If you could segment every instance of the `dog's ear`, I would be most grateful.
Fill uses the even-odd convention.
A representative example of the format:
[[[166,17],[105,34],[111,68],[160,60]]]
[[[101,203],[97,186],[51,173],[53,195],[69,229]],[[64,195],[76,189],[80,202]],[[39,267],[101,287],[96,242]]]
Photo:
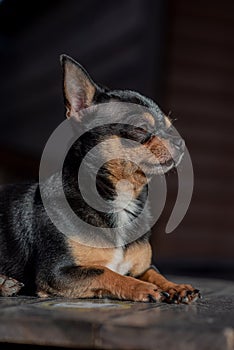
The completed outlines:
[[[67,55],[61,55],[60,60],[63,70],[63,86],[64,98],[66,109],[66,115],[68,118],[72,116],[79,120],[80,118],[80,111],[85,108],[89,107],[92,103],[97,87],[88,74],[84,68],[78,63]]]

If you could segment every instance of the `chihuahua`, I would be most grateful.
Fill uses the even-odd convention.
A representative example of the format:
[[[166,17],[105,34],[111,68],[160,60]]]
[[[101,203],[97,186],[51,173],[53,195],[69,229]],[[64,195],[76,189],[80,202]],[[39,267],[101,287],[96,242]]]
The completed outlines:
[[[1,186],[0,214],[0,296],[9,296],[20,294],[44,297],[55,296],[73,298],[109,298],[132,301],[147,302],[165,301],[171,303],[190,303],[200,296],[199,290],[188,284],[178,284],[168,280],[151,264],[152,250],[149,242],[150,230],[134,240],[128,241],[123,239],[121,244],[107,246],[87,244],[62,233],[50,219],[43,205],[39,183]],[[152,100],[136,92],[128,90],[112,90],[95,83],[83,67],[73,59],[62,54],[61,61],[63,72],[63,87],[66,115],[69,120],[73,120],[81,129],[85,123],[86,110],[101,106],[103,111],[114,103],[128,103],[148,110],[140,115],[141,122],[138,126],[130,125],[126,119],[120,123],[104,124],[84,133],[70,148],[63,165],[63,182],[65,195],[73,211],[84,221],[94,227],[114,228],[121,226],[121,237],[128,237],[128,228],[142,210],[147,192],[147,184],[146,177],[163,174],[167,172],[178,165],[184,153],[184,141],[178,136],[172,135],[171,131],[172,127],[169,119]],[[104,213],[93,208],[85,202],[77,183],[77,169],[87,152],[99,143],[103,164],[96,175],[96,187],[100,196],[110,203],[116,203],[119,195],[123,203],[129,182],[131,183],[132,196],[130,202],[123,206],[121,213],[115,210]],[[112,147],[126,155],[133,149],[122,142],[122,138],[129,139],[137,144],[133,147],[136,155],[141,159],[142,168],[127,158],[108,159],[109,146],[103,140],[112,140]],[[151,215],[149,206],[145,211],[143,222]],[[53,189],[56,193],[56,181],[49,181]],[[57,215],[63,220],[63,213],[58,210]],[[89,186],[89,170],[85,184]],[[142,146],[149,151],[142,155]],[[89,158],[90,168],[92,173],[92,158]],[[98,232],[94,241],[99,242]],[[77,232],[83,230],[77,226]]]

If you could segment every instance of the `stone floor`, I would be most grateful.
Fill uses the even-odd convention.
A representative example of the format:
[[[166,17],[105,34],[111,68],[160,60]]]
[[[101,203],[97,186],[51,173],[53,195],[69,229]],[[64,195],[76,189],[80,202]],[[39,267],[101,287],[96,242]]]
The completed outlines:
[[[30,349],[32,349],[32,345],[42,345],[73,348],[128,349],[152,349],[201,350],[205,349],[234,350],[234,282],[209,279],[173,278],[177,281],[190,282],[202,291],[203,299],[199,300],[192,305],[175,305],[121,302],[106,300],[102,301],[96,300],[67,300],[59,298],[41,299],[25,297],[5,298],[0,298],[0,348],[5,349],[8,343],[13,343],[15,348],[21,348],[19,344],[31,344]]]

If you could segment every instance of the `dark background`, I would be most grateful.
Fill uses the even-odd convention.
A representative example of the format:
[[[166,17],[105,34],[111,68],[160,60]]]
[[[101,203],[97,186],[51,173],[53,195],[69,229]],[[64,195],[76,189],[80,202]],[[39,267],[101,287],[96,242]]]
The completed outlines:
[[[175,126],[186,141],[194,166],[195,184],[193,198],[186,216],[178,228],[172,234],[165,234],[165,227],[176,196],[177,174],[171,174],[167,177],[169,190],[166,208],[154,229],[152,240],[155,261],[162,272],[234,279],[234,244],[233,223],[234,209],[233,202],[234,188],[233,184],[234,168],[233,156],[234,138],[234,2],[230,0],[216,1],[198,1],[175,0],[169,1],[133,0],[111,1],[88,0],[84,1],[66,0],[32,2],[23,0],[2,0],[0,6],[0,183],[37,179],[40,156],[46,141],[51,133],[64,117],[64,113],[59,55],[65,52],[84,65],[96,81],[113,88],[127,88],[136,90],[153,98],[166,113],[177,119]]]

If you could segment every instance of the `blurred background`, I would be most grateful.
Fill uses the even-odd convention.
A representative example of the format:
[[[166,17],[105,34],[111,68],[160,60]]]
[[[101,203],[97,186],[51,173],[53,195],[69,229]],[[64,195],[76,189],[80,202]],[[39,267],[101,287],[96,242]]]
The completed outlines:
[[[234,140],[234,2],[230,0],[197,1],[175,0],[121,0],[117,1],[81,0],[55,0],[34,2],[23,0],[1,0],[0,6],[0,184],[37,179],[41,152],[50,134],[64,118],[62,90],[62,76],[58,55],[65,53],[73,57],[87,68],[94,80],[110,87],[134,89],[154,99],[165,113],[171,113],[171,117],[176,120],[174,125],[186,141],[194,166],[195,184],[193,198],[186,216],[178,228],[172,234],[165,234],[165,227],[175,200],[177,191],[177,173],[168,175],[168,200],[163,214],[153,230],[152,242],[155,262],[163,273],[234,279],[234,234],[233,230],[234,200],[234,164],[233,160]]]

